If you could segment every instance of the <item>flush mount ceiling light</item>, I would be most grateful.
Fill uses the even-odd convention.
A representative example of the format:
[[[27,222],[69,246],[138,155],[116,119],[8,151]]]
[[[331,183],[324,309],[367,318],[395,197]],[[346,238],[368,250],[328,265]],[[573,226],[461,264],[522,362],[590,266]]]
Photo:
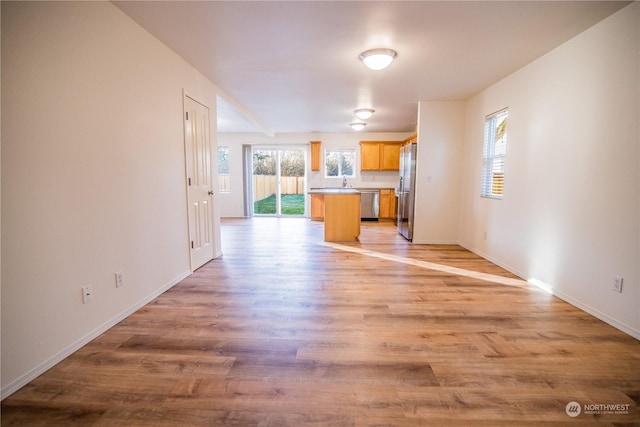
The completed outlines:
[[[367,67],[373,70],[380,70],[384,69],[389,66],[394,59],[398,54],[392,49],[380,48],[368,50],[359,55],[359,57]]]
[[[356,131],[359,131],[363,129],[366,125],[366,123],[358,122],[352,122],[354,123],[350,123],[351,128]]]
[[[359,119],[364,120],[370,118],[375,111],[374,109],[360,108],[362,109],[358,109],[354,110],[354,113]]]

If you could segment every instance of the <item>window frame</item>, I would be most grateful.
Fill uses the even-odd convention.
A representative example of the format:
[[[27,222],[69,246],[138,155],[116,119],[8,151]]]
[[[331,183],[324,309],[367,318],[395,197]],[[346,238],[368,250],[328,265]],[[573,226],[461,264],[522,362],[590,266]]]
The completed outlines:
[[[491,199],[502,200],[504,196],[505,168],[508,137],[508,120],[509,112],[507,107],[486,116],[485,115],[484,128],[484,136],[482,158],[481,192],[480,193],[481,197]],[[498,139],[498,127],[505,120],[505,129],[502,136]]]
[[[342,178],[343,176],[347,178],[356,178],[356,164],[357,160],[356,155],[356,149],[351,147],[346,147],[344,148],[325,148],[324,153],[323,159],[324,167],[324,178]],[[343,175],[342,166],[342,162],[338,163],[338,175],[328,175],[329,168],[327,166],[327,161],[329,153],[340,153],[341,156],[344,153],[348,153],[352,155],[352,173],[349,175]]]
[[[230,172],[229,167],[229,161],[230,151],[229,146],[218,146],[216,150],[218,170],[217,169],[218,181],[218,190],[222,195],[222,193],[226,194],[231,192]],[[227,157],[226,161],[228,170],[226,174],[229,177],[228,182],[228,186],[224,188],[220,185],[220,178],[221,174],[220,167],[220,150],[225,148]]]

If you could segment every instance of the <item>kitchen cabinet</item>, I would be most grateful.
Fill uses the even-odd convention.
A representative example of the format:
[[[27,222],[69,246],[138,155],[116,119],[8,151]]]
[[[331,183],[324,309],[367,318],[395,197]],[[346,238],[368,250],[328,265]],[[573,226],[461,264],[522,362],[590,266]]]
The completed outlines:
[[[320,171],[321,157],[321,141],[310,141],[311,147],[311,171]]]
[[[403,146],[412,143],[417,143],[417,133],[416,133],[411,136],[405,139],[402,143]]]
[[[379,220],[388,219],[396,219],[396,198],[394,189],[380,189],[379,208]]]
[[[380,168],[380,144],[377,142],[367,142],[364,141],[360,142],[361,160],[361,171],[378,171]]]
[[[324,219],[324,194],[310,194],[311,210],[310,220],[323,221]]]
[[[402,145],[402,141],[361,141],[360,144],[361,171],[399,171],[399,166],[400,150]]]
[[[380,171],[398,171],[399,169],[400,150],[401,150],[402,143],[398,142],[399,143],[394,142],[392,143],[384,142],[380,144]]]

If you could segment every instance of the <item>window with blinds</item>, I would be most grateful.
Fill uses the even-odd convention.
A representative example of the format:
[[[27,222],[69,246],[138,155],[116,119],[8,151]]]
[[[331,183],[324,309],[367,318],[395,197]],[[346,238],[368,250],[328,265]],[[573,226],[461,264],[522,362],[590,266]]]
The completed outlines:
[[[481,196],[491,198],[502,199],[504,186],[504,170],[507,139],[507,134],[508,110],[504,109],[486,117],[485,122],[483,154],[482,185],[481,192]]]

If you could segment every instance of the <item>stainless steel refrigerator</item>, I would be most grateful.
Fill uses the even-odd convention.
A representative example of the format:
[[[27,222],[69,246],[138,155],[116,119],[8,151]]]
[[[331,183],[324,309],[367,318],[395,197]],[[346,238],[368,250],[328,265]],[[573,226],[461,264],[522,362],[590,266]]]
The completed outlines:
[[[397,225],[399,233],[403,235],[407,240],[412,241],[413,237],[414,212],[415,190],[415,181],[416,157],[417,143],[410,143],[401,148],[400,159],[399,183],[396,191],[398,198],[398,206]]]

